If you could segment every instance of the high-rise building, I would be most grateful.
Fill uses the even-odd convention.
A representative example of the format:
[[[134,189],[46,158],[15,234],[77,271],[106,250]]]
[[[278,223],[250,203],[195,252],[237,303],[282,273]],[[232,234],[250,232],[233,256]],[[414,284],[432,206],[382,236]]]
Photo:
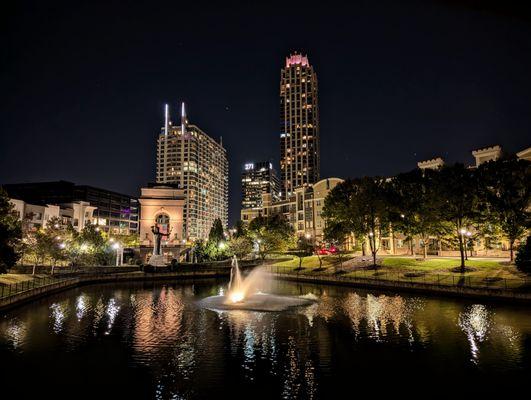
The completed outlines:
[[[282,195],[287,198],[297,187],[310,185],[318,181],[320,176],[320,151],[319,136],[318,91],[317,76],[309,62],[307,57],[299,54],[293,54],[286,58],[285,66],[281,71],[280,94],[280,131],[281,151],[280,160]]]
[[[280,184],[275,170],[271,162],[265,161],[256,163],[246,163],[244,166],[244,170],[242,173],[242,208],[244,209],[262,207],[262,194],[271,193],[274,202],[280,199]]]
[[[176,185],[184,191],[185,200],[183,214],[184,225],[183,230],[183,238],[191,241],[208,238],[209,231],[215,219],[219,217],[226,228],[228,221],[228,164],[227,153],[221,142],[217,142],[195,125],[188,123],[183,102],[181,112],[181,125],[173,125],[169,118],[168,105],[165,110],[165,123],[158,138],[156,182],[161,185]]]

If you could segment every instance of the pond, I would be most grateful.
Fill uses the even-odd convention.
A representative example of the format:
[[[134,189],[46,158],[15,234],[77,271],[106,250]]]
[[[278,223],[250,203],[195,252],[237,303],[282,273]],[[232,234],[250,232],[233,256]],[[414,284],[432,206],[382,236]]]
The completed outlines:
[[[444,395],[514,393],[526,387],[531,370],[531,310],[525,306],[467,301],[277,281],[273,282],[271,292],[285,295],[316,295],[318,300],[309,305],[294,307],[281,312],[263,312],[234,310],[222,312],[201,308],[199,300],[226,291],[227,281],[201,280],[193,282],[86,286],[53,295],[10,311],[0,319],[0,393],[11,393],[20,398],[33,397],[115,399],[204,399],[215,398],[278,399],[320,399],[391,395],[423,398]]]

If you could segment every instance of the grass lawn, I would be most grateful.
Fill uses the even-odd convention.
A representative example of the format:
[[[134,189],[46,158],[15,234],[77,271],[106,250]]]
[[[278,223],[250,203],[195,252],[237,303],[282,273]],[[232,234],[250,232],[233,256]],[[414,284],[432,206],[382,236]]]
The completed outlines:
[[[312,270],[320,267],[319,257],[315,255],[311,256],[303,257],[302,268]],[[295,256],[291,256],[292,258],[291,260],[275,263],[274,266],[283,267],[282,270],[292,270],[299,267],[299,258]],[[322,267],[328,269],[338,262],[338,256],[320,256],[322,261]],[[346,254],[342,256],[344,262],[349,259],[350,259],[354,256],[350,254]]]
[[[6,285],[19,283],[21,282],[32,281],[36,276],[37,278],[50,277],[47,275],[36,275],[34,276],[30,274],[15,274],[10,273],[6,274],[0,274],[0,284],[6,284]]]
[[[465,262],[466,266],[472,269],[462,274],[451,271],[460,265],[460,260],[456,258],[429,258],[425,260],[405,257],[385,256],[379,259],[380,267],[376,270],[357,267],[350,263],[346,263],[345,275],[361,278],[374,278],[390,280],[409,280],[421,282],[435,282],[445,284],[455,284],[461,279],[465,279],[468,284],[484,285],[486,283],[493,285],[502,285],[506,287],[518,287],[524,285],[526,276],[518,271],[514,265],[505,265],[499,261],[493,260],[469,260]],[[333,266],[339,262],[337,256],[322,256],[324,270],[315,271],[319,266],[318,256],[305,257],[302,265],[303,269],[299,273],[304,274],[325,276],[332,275],[337,271]],[[296,256],[292,259],[274,265],[280,267],[279,272],[292,273],[298,266],[299,261]],[[352,259],[353,255],[345,255],[344,260]]]

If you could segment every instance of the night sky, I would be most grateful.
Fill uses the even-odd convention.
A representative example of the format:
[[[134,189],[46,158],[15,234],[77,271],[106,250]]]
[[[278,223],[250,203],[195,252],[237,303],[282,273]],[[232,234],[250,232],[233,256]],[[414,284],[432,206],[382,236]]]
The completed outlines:
[[[163,103],[168,102],[175,117],[179,101],[186,101],[190,121],[218,140],[221,135],[230,160],[230,223],[238,219],[240,206],[240,172],[244,162],[279,158],[279,78],[285,57],[295,49],[307,54],[318,75],[321,130],[321,176],[391,175],[414,168],[417,161],[440,155],[448,161],[472,162],[471,150],[498,143],[507,151],[518,151],[531,145],[531,19],[527,10],[512,2],[478,1],[369,1],[346,6],[323,1],[318,9],[313,2],[268,2],[258,7],[223,1],[214,6],[196,1],[147,2],[138,6],[116,1],[94,2],[18,1],[1,12],[0,183],[65,179],[138,196],[140,187],[155,178],[156,139],[163,121]]]

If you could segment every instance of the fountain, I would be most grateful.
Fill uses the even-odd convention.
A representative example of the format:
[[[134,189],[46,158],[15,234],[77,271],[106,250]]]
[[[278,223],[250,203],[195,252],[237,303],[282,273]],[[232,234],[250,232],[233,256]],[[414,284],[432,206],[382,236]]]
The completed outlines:
[[[268,276],[262,268],[255,268],[247,277],[243,278],[238,263],[236,256],[232,257],[230,279],[228,289],[226,295],[210,296],[200,301],[200,305],[206,308],[214,310],[239,310],[262,311],[281,311],[291,307],[308,305],[314,302],[315,298],[304,296],[285,296],[269,294],[263,291],[268,288],[270,281]]]

